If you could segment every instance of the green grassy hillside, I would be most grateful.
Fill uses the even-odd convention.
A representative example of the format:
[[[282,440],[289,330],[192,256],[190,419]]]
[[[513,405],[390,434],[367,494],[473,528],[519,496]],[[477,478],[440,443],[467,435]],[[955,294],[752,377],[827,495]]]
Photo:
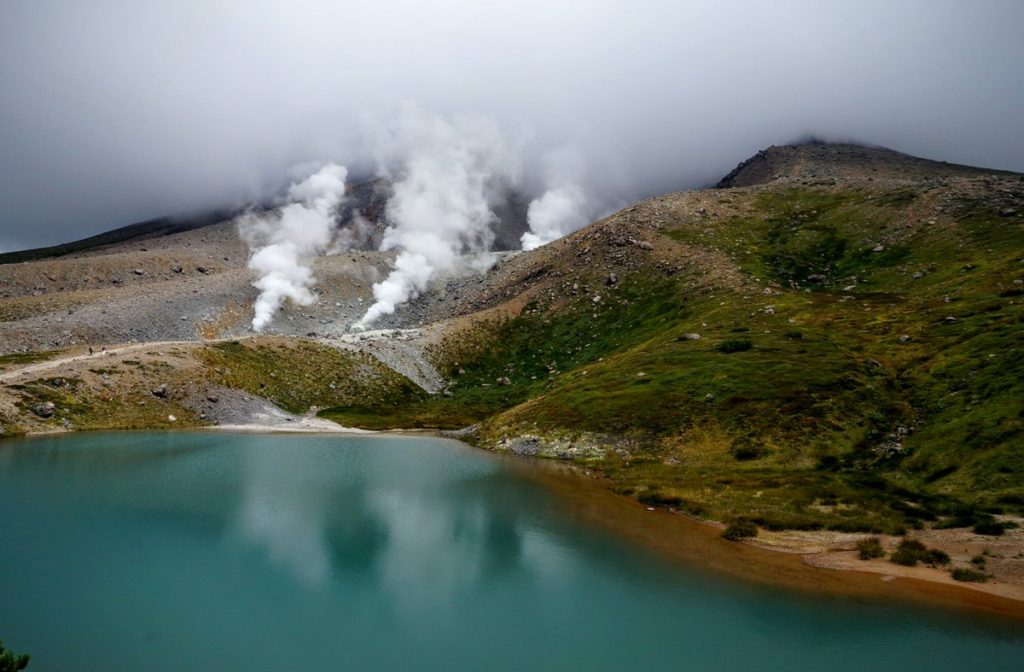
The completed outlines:
[[[544,288],[514,317],[484,322],[448,342],[437,358],[453,383],[447,395],[378,410],[369,405],[333,408],[327,415],[341,422],[375,426],[460,426],[480,422],[475,439],[487,447],[585,459],[628,495],[722,519],[744,515],[765,526],[890,531],[936,519],[969,522],[996,512],[1024,511],[1024,228],[1015,208],[1021,196],[1019,182],[1005,178],[1000,189],[915,185],[761,188],[678,195],[658,202],[653,251],[622,256],[612,234],[590,243],[606,262],[569,266],[569,247],[546,262]],[[711,261],[684,263],[706,253]]]

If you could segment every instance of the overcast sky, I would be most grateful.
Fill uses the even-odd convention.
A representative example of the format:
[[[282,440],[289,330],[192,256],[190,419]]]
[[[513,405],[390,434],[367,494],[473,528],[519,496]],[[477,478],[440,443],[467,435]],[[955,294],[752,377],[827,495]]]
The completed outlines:
[[[530,174],[545,149],[572,146],[586,158],[589,188],[612,202],[711,183],[760,147],[788,142],[808,133],[860,140],[931,158],[1024,171],[1024,3],[1020,0],[901,0],[729,2],[643,1],[313,1],[0,0],[0,250],[58,243],[163,214],[242,203],[282,184],[288,167],[303,161],[332,160],[356,170],[371,165],[366,129],[410,101],[437,115],[473,114],[493,118],[510,138],[528,147],[522,169]]]

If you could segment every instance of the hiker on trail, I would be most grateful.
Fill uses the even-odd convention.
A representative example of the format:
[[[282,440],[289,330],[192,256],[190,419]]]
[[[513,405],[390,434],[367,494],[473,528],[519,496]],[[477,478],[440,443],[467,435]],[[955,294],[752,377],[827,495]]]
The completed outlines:
[[[92,356],[94,352],[93,347],[91,346],[89,346],[88,351],[90,356]]]

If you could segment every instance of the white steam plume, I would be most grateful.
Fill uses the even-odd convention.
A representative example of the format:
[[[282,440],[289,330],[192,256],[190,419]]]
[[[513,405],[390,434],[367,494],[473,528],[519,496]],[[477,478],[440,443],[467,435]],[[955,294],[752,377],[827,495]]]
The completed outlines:
[[[527,217],[530,230],[522,235],[521,239],[523,251],[529,251],[553,241],[587,224],[589,219],[585,213],[586,198],[582,188],[573,184],[547,190],[540,198],[533,200],[529,205]]]
[[[496,218],[491,205],[518,179],[518,160],[493,122],[478,118],[460,117],[451,122],[407,108],[397,124],[384,133],[380,160],[382,172],[393,176],[393,194],[386,207],[388,226],[380,249],[398,251],[395,266],[386,279],[373,285],[375,302],[354,328],[364,328],[383,316],[394,312],[397,306],[418,296],[438,273],[458,271],[474,266],[473,257],[487,250],[494,238],[492,225]]]
[[[586,193],[582,186],[585,171],[583,158],[578,151],[569,146],[547,152],[542,158],[547,191],[529,204],[527,215],[529,230],[521,236],[522,249],[528,251],[553,241],[586,225],[594,214]]]
[[[279,218],[260,216],[247,216],[240,221],[239,230],[241,236],[253,251],[247,266],[259,275],[252,285],[261,291],[254,305],[253,329],[260,332],[268,325],[285,300],[289,299],[300,305],[309,305],[316,299],[310,290],[314,280],[308,260],[327,249],[333,233],[335,212],[345,195],[346,167],[334,164],[327,164],[300,182],[292,184],[287,193],[288,204],[279,209]]]

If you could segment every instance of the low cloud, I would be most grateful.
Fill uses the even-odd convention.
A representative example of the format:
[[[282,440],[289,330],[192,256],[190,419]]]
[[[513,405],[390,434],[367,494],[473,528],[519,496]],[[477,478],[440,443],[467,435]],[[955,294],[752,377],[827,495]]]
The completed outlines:
[[[825,137],[848,137],[931,158],[1024,171],[1024,135],[1021,131],[1024,4],[1014,0],[915,0],[830,3],[795,0],[760,2],[570,0],[557,3],[523,0],[513,3],[444,2],[339,3],[322,0],[250,4],[217,0],[146,3],[15,0],[0,6],[0,248],[54,244],[147,218],[252,202],[287,187],[286,166],[323,159],[346,165],[355,176],[373,174],[380,163],[374,126],[410,100],[446,121],[465,116],[490,119],[517,154],[520,187],[536,201],[530,245],[577,225],[575,203],[584,202],[597,211],[656,193],[708,185],[760,148],[811,133]],[[552,182],[546,173],[548,152],[566,145],[578,152],[587,171],[579,178]]]

